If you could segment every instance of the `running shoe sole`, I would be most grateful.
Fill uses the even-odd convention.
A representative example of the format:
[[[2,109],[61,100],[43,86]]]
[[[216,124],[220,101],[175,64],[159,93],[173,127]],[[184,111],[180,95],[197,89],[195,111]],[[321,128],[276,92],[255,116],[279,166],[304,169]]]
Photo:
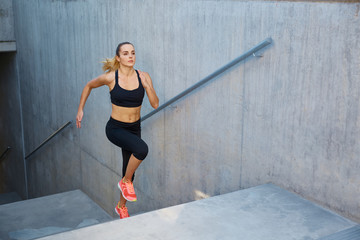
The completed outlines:
[[[116,214],[120,216],[120,215],[117,211],[116,206],[115,209]]]

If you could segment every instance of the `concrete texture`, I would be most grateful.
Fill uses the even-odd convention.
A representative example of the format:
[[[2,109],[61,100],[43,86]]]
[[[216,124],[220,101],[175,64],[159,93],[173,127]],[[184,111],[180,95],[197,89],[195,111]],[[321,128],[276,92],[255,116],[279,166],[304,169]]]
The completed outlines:
[[[340,231],[335,233],[328,236],[323,237],[318,240],[356,240],[360,239],[360,225],[356,225],[356,226]]]
[[[16,51],[16,42],[14,41],[10,42],[0,42],[0,52],[12,52]]]
[[[233,239],[272,240],[313,240],[359,225],[322,208],[274,185],[269,184],[222,195],[163,209],[120,220],[110,222],[43,238],[43,240],[94,239],[121,239],[125,238],[146,240],[155,239]]]
[[[17,60],[21,90],[22,118],[24,125],[24,147],[27,154],[60,126],[75,117],[82,88],[90,80],[101,73],[101,60],[106,57],[113,57],[116,46],[121,41],[133,41],[137,52],[137,68],[150,73],[161,104],[198,81],[267,37],[272,37],[274,44],[261,52],[262,58],[253,57],[218,77],[212,82],[143,123],[143,137],[150,147],[150,153],[138,170],[135,185],[140,201],[130,206],[130,214],[161,208],[271,182],[319,203],[355,220],[360,221],[360,174],[360,141],[359,115],[360,39],[359,3],[251,1],[206,1],[154,0],[97,1],[93,0],[63,1],[28,0],[13,2],[18,53]],[[112,215],[119,193],[115,186],[121,171],[121,152],[106,139],[104,129],[111,110],[108,89],[104,87],[93,91],[86,105],[82,129],[69,128],[29,160],[29,176],[30,196],[34,197],[62,190],[80,188],[90,195]],[[143,116],[152,109],[145,99],[142,111]]]
[[[74,143],[64,136],[67,136],[73,126],[65,129],[63,133],[57,136],[45,146],[33,155],[34,156],[27,159],[28,171],[28,176],[29,194],[31,197],[42,196],[81,188],[81,167],[81,159],[73,158],[70,156],[79,156],[79,150]],[[52,129],[47,129],[47,133],[51,134]],[[56,158],[52,157],[56,155]]]
[[[0,205],[5,204],[11,203],[15,202],[20,201],[22,200],[20,196],[15,192],[11,192],[9,193],[4,193],[0,194]]]
[[[0,27],[1,25],[0,32],[0,52],[7,52],[16,51],[15,31],[14,30],[14,19],[12,5],[12,0],[1,0],[0,3]]]
[[[1,0],[0,3],[0,27],[1,25],[0,32],[0,42],[8,42],[15,41],[14,20],[13,10],[12,5],[12,0]]]
[[[83,227],[108,221],[112,219],[105,211],[95,204],[92,200],[79,190],[62,193],[40,198],[2,205],[0,207],[0,239],[11,239],[24,240],[37,238],[61,232]]]
[[[11,192],[17,192],[22,198],[26,198],[26,182],[24,172],[23,145],[23,135],[21,117],[20,83],[17,76],[16,57],[15,53],[0,53],[0,111],[1,109],[0,118],[0,155],[10,146],[11,148],[7,155],[0,163],[0,193]]]

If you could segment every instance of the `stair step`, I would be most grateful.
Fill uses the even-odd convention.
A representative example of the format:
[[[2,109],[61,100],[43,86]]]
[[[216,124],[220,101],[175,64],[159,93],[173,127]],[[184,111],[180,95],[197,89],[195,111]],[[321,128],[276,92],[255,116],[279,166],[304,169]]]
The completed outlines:
[[[141,239],[145,240],[160,239],[184,239],[188,240],[207,239],[232,239],[271,240],[287,240],[291,239],[302,240],[314,240],[358,225],[353,222],[304,199],[298,196],[272,184],[267,184],[260,186],[184,204],[158,210],[127,218],[67,232],[46,237],[41,240],[96,239]]]
[[[6,204],[0,206],[0,239],[4,240],[11,239],[19,239],[24,240],[37,238],[82,227],[105,222],[113,219],[102,209],[80,190],[69,191],[44,197]]]
[[[19,201],[22,201],[21,197],[15,192],[11,192],[9,193],[4,193],[0,194],[0,205],[11,203]]]
[[[317,240],[360,240],[360,225],[358,225],[338,232],[325,237],[323,237]]]

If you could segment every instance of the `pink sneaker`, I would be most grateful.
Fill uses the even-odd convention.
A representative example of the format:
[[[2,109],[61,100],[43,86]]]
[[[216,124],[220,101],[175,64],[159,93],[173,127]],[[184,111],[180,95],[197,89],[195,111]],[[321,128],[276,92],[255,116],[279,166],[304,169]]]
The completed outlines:
[[[125,182],[124,183],[124,178],[118,182],[118,187],[122,193],[123,197],[128,201],[130,201],[135,202],[137,199],[132,182],[131,181]]]
[[[129,217],[128,211],[126,206],[121,207],[121,208],[117,205],[116,204],[115,211],[120,217],[120,219],[127,218]]]

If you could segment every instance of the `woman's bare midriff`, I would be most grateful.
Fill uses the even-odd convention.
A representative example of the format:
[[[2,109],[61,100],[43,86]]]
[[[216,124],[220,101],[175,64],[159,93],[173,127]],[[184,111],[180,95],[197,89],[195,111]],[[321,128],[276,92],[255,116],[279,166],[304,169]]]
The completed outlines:
[[[111,117],[116,120],[123,122],[130,123],[138,121],[140,118],[140,114],[141,106],[137,107],[123,107],[112,104],[112,110]]]

